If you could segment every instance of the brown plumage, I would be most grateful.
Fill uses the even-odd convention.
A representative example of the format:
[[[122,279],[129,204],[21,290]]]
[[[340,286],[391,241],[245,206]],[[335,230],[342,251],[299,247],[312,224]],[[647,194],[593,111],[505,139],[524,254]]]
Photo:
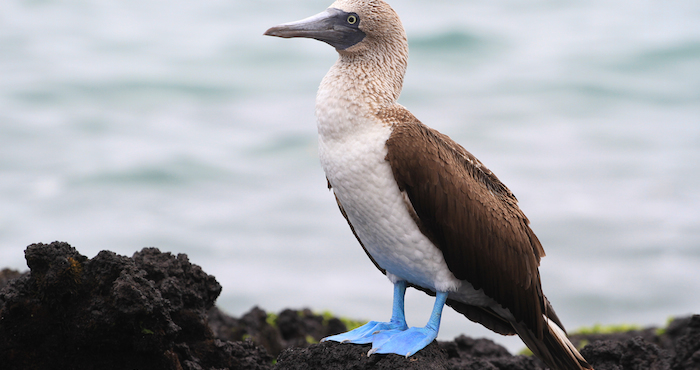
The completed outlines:
[[[469,281],[476,289],[483,289],[486,294],[511,311],[517,320],[525,322],[538,332],[542,331],[541,315],[545,309],[540,303],[542,296],[538,267],[544,252],[537,238],[528,225],[529,222],[517,205],[517,200],[506,186],[471,154],[448,137],[422,124],[413,116],[401,122],[397,122],[387,143],[388,151],[387,157],[399,188],[407,194],[413,208],[418,216],[420,229],[443,253],[448,266],[457,279]],[[518,286],[518,290],[511,289],[513,284]]]
[[[406,193],[410,202],[407,206],[416,214],[419,228],[444,254],[448,266],[457,279],[467,281],[510,311],[516,320],[514,325],[487,308],[471,306],[452,300],[447,303],[461,313],[501,334],[520,334],[531,349],[548,363],[565,369],[590,368],[579,354],[577,359],[566,356],[559,358],[549,350],[546,341],[554,341],[543,315],[565,330],[542,291],[538,269],[541,257],[546,255],[538,239],[529,226],[529,221],[517,205],[517,200],[510,190],[474,156],[447,136],[424,125],[405,109],[395,108],[392,112],[380,111],[378,116],[394,127],[387,144],[387,157],[400,190]]]

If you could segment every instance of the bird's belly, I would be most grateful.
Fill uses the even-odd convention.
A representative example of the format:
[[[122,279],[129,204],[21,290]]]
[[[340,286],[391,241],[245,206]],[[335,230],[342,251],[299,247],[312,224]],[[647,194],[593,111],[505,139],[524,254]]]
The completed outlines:
[[[385,159],[387,150],[385,143],[390,134],[390,127],[382,127],[373,132],[348,138],[342,141],[325,142],[321,137],[319,141],[319,152],[322,165],[337,197],[340,201],[352,226],[368,252],[381,268],[387,270],[387,275],[392,281],[403,280],[432,290],[455,291],[460,287],[461,283],[449,270],[442,253],[428,238],[423,235],[409,213],[402,195],[394,179],[390,165]]]

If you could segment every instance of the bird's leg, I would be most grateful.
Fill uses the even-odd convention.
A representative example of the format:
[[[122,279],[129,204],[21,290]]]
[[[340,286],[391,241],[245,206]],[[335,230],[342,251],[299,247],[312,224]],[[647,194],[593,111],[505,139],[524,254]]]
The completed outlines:
[[[402,280],[394,284],[394,292],[392,308],[392,315],[390,321],[391,326],[392,324],[392,329],[397,330],[404,330],[409,329],[405,319],[404,302],[406,287],[406,281]]]
[[[448,296],[448,292],[437,292],[434,307],[429,320],[426,326],[421,328],[413,327],[403,331],[393,332],[388,331],[379,333],[375,335],[372,342],[373,346],[368,355],[375,353],[385,354],[392,353],[408,357],[430,344],[437,336],[440,324],[442,311]]]
[[[358,344],[364,344],[373,342],[373,336],[379,332],[385,332],[396,333],[408,329],[405,318],[404,309],[404,300],[406,285],[406,281],[400,281],[394,284],[394,292],[392,314],[390,322],[383,322],[371,321],[364,325],[345,333],[335,335],[324,338],[320,341],[326,341],[330,340],[344,343],[346,342]]]

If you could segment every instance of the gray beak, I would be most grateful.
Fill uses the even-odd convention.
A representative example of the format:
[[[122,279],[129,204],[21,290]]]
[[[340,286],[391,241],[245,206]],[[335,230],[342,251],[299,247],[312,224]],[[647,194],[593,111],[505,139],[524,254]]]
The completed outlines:
[[[266,31],[264,35],[286,38],[298,37],[311,38],[325,42],[333,46],[339,50],[344,50],[358,43],[364,39],[365,33],[359,29],[360,20],[357,14],[353,13],[348,13],[334,8],[330,8],[325,11],[318,14],[299,21],[282,24],[271,28]]]

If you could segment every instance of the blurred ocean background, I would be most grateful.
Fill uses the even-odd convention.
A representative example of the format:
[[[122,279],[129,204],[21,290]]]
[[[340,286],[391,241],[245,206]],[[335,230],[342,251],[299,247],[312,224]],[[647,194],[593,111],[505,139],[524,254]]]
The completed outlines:
[[[313,40],[262,37],[267,27],[316,14],[330,5],[330,1],[234,0],[3,0],[0,4],[0,266],[26,270],[23,251],[32,242],[67,241],[90,258],[105,248],[129,256],[147,245],[174,253],[185,253],[224,286],[217,305],[236,317],[257,305],[268,311],[305,307],[360,319],[389,319],[393,288],[363,253],[336,206],[318,162],[314,109],[315,89],[337,55],[330,46]],[[401,102],[425,123],[453,137],[484,162],[515,193],[548,254],[540,266],[544,290],[569,330],[598,323],[664,324],[669,316],[700,313],[700,3],[696,0],[433,0],[391,1],[403,20],[412,51]],[[447,309],[439,337],[446,340],[460,334],[490,337],[514,351],[524,347],[518,339],[498,336]],[[409,325],[424,326],[434,301],[430,297],[412,290],[407,297]]]

